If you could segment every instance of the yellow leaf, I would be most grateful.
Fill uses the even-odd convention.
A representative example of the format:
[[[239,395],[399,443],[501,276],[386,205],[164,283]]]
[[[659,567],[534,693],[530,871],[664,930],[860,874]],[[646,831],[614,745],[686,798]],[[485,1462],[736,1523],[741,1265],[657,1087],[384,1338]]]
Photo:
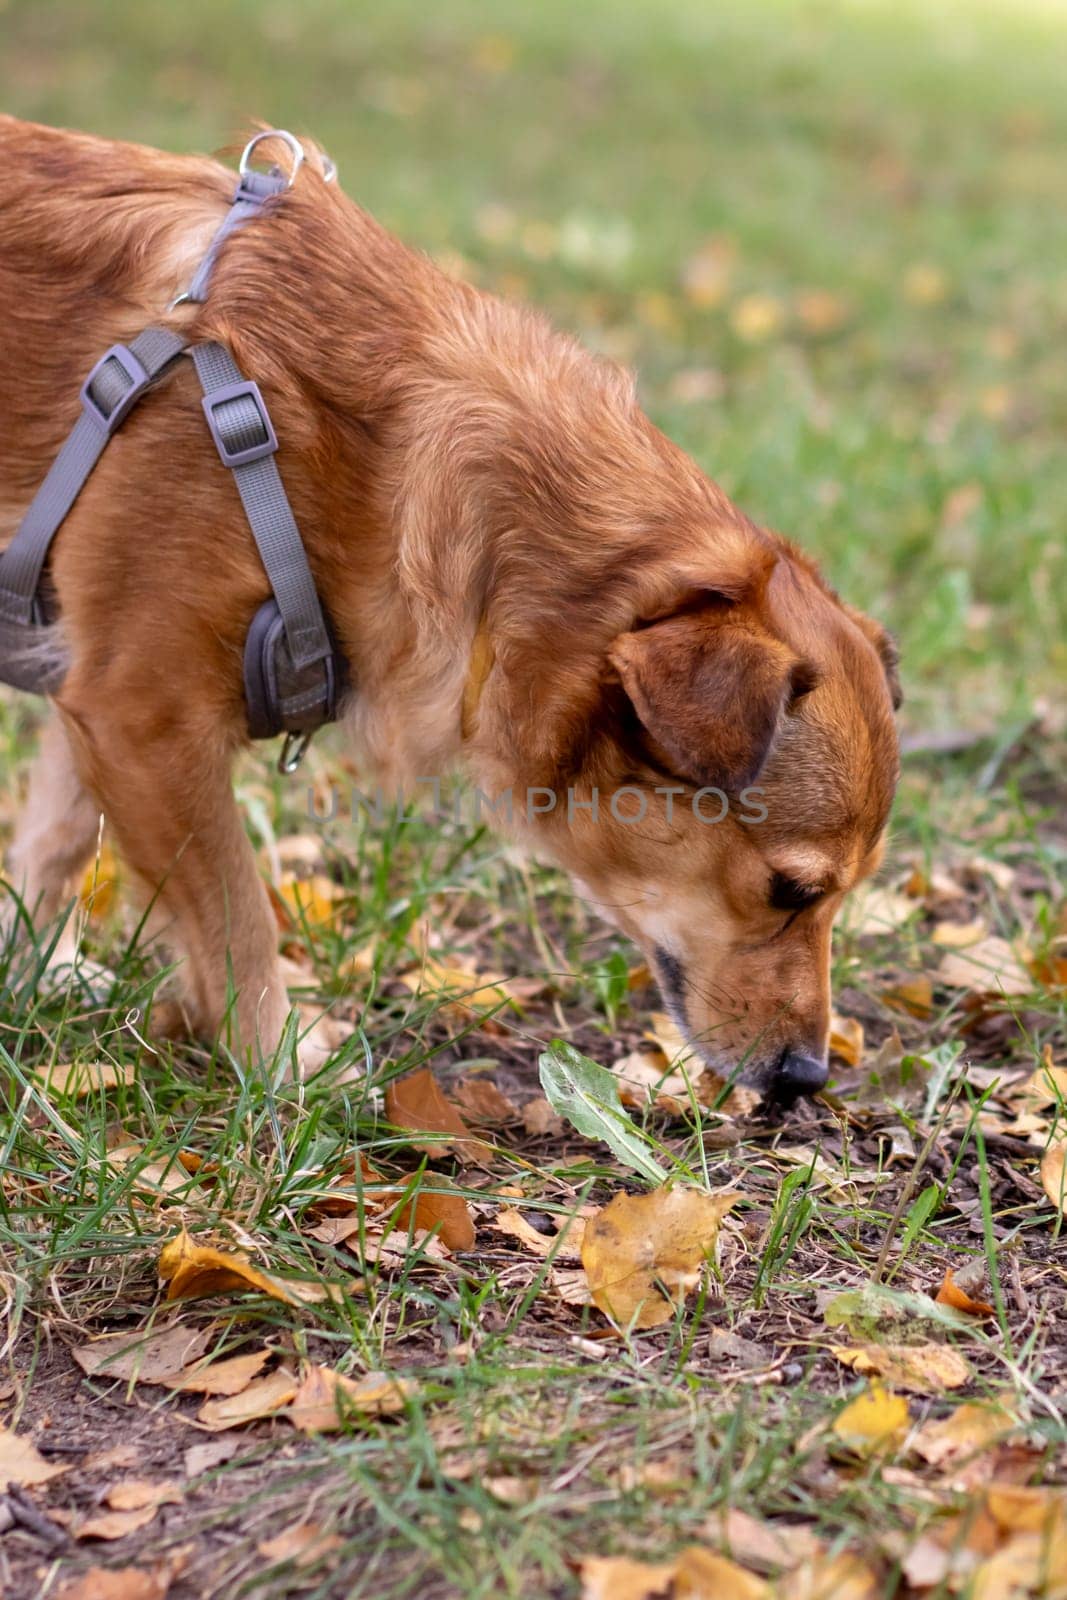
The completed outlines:
[[[346,1414],[356,1411],[372,1416],[384,1416],[402,1411],[415,1386],[404,1380],[394,1379],[381,1372],[372,1372],[355,1381],[325,1366],[310,1365],[286,1413],[289,1421],[302,1432],[322,1432],[335,1431],[344,1427]]]
[[[458,964],[450,964],[427,954],[419,967],[399,976],[399,981],[414,994],[447,997],[449,1003],[443,1009],[464,1021],[483,1012],[519,1008],[505,979],[498,975],[481,974]],[[482,1020],[488,1031],[500,1031],[500,1026],[492,1016]]]
[[[866,1393],[860,1395],[843,1408],[834,1420],[833,1431],[848,1448],[859,1454],[869,1454],[882,1448],[900,1438],[909,1421],[909,1410],[905,1399],[886,1390],[878,1380],[874,1379]]]
[[[910,1438],[908,1447],[933,1467],[968,1458],[986,1450],[1012,1428],[1014,1421],[1010,1413],[998,1405],[967,1402],[959,1406],[946,1418],[925,1423]]]
[[[834,1013],[831,1018],[829,1045],[831,1051],[841,1058],[850,1067],[855,1068],[859,1066],[862,1059],[864,1042],[864,1031],[862,1025],[857,1019]]]
[[[80,1099],[91,1093],[134,1082],[136,1070],[132,1061],[119,1065],[109,1062],[76,1062],[65,1064],[54,1063],[45,1073],[35,1074],[34,1082],[46,1092]]]
[[[298,1382],[294,1374],[284,1366],[251,1383],[238,1395],[208,1400],[197,1414],[197,1421],[211,1431],[222,1431],[273,1414],[292,1400],[298,1390]]]
[[[343,896],[343,889],[323,874],[315,874],[308,878],[300,878],[291,873],[284,873],[278,887],[278,893],[298,924],[315,929],[329,926],[338,914],[338,902]]]
[[[1002,1531],[1047,1533],[1058,1526],[1067,1534],[1067,1489],[1046,1487],[1027,1487],[995,1482],[987,1486],[985,1503],[987,1511]]]
[[[1054,1065],[1051,1056],[1051,1046],[1045,1046],[1042,1065],[1023,1083],[1013,1088],[1011,1094],[1013,1099],[1017,1097],[1033,1107],[1067,1103],[1067,1067]]]
[[[159,1276],[167,1284],[165,1299],[197,1298],[254,1288],[288,1304],[300,1304],[300,1298],[289,1286],[261,1271],[242,1255],[196,1244],[184,1228],[163,1246],[158,1265]]]
[[[587,1221],[582,1243],[582,1259],[594,1303],[620,1326],[640,1329],[656,1326],[669,1320],[690,1289],[696,1286],[704,1264],[715,1245],[720,1221],[739,1196],[733,1193],[710,1194],[678,1186],[635,1197],[620,1192],[606,1207]]]
[[[802,1561],[814,1559],[821,1552],[821,1544],[812,1528],[801,1524],[765,1523],[733,1506],[711,1515],[702,1530],[703,1536],[712,1543],[724,1546],[731,1556],[745,1565],[767,1571],[793,1568]]]
[[[762,342],[778,334],[783,326],[785,318],[783,303],[775,296],[762,293],[752,293],[741,298],[736,304],[730,316],[730,326],[738,338],[751,343]]]
[[[876,1375],[901,1388],[917,1393],[937,1393],[960,1386],[971,1379],[971,1370],[964,1358],[950,1346],[927,1343],[916,1345],[892,1344],[855,1347],[832,1347],[832,1353],[840,1361],[862,1375]]]
[[[87,867],[82,877],[78,893],[79,904],[88,912],[90,920],[98,923],[105,919],[115,902],[120,879],[120,868],[111,846],[105,841],[101,846],[97,855]]]
[[[163,1379],[164,1386],[175,1390],[225,1396],[241,1393],[264,1366],[271,1353],[265,1349],[215,1361],[201,1361],[185,1367],[174,1375]]]
[[[587,1557],[579,1559],[582,1582],[581,1600],[667,1600],[676,1570],[675,1563],[653,1565],[620,1557]]]
[[[772,1591],[766,1582],[750,1573],[732,1560],[696,1546],[683,1549],[677,1560],[672,1600],[771,1600]]]
[[[928,974],[922,974],[901,981],[883,991],[883,997],[887,1005],[922,1019],[929,1017],[933,1009],[933,984]]]
[[[70,1464],[55,1464],[45,1460],[29,1438],[17,1435],[0,1423],[0,1484],[14,1483],[23,1486],[41,1484],[68,1471]]]
[[[920,262],[912,265],[905,274],[903,284],[905,298],[913,304],[920,306],[933,306],[944,300],[948,292],[948,279],[942,268],[930,263]]]
[[[1063,1215],[1067,1217],[1067,1154],[1067,1145],[1061,1142],[1052,1145],[1045,1151],[1040,1164],[1040,1174],[1044,1190],[1050,1201]]]

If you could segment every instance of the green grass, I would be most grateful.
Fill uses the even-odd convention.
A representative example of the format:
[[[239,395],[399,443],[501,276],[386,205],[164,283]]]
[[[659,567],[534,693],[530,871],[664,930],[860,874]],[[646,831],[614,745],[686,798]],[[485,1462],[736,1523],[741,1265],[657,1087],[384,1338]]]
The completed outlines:
[[[150,1475],[180,1474],[192,1408],[159,1390],[73,1375],[66,1349],[96,1331],[143,1325],[156,1304],[158,1250],[178,1230],[252,1248],[281,1276],[343,1284],[343,1298],[304,1310],[249,1294],[190,1309],[226,1354],[251,1340],[358,1375],[381,1367],[418,1383],[408,1413],[305,1443],[280,1423],[253,1429],[242,1456],[146,1533],[75,1563],[141,1561],[194,1545],[171,1595],[335,1596],[575,1600],[577,1556],[620,1550],[652,1561],[697,1540],[718,1507],[814,1525],[830,1545],[870,1550],[871,1527],[913,1536],[933,1517],[922,1472],[887,1482],[878,1462],[842,1459],[829,1425],[861,1381],[830,1356],[825,1300],[870,1281],[928,1296],[946,1267],[985,1255],[997,1317],[963,1342],[975,1376],[962,1397],[1006,1394],[1030,1432],[1032,1481],[1067,1477],[1067,1442],[1054,1400],[1067,1360],[1049,1309],[1063,1293],[1052,1208],[1039,1189],[1039,1146],[1004,1134],[1003,1084],[1063,1047],[1064,990],[1045,987],[998,1011],[935,982],[929,1016],[908,1017],[886,992],[937,967],[933,909],[876,941],[843,929],[834,954],[839,1007],[865,1022],[869,1063],[894,1026],[903,1041],[865,1103],[801,1109],[783,1124],[634,1114],[660,1162],[741,1190],[719,1264],[678,1320],[659,1332],[606,1342],[600,1314],[561,1302],[546,1264],[491,1228],[502,1197],[544,1224],[635,1184],[590,1140],[504,1128],[487,1171],[416,1151],[381,1109],[388,1082],[417,1068],[495,1077],[521,1102],[535,1092],[537,1054],[556,1035],[608,1064],[637,1040],[656,1001],[627,980],[634,954],[598,926],[560,880],[465,827],[309,821],[304,783],[270,773],[265,754],[242,764],[238,786],[263,863],[295,833],[309,839],[341,895],[335,924],[290,927],[284,942],[303,963],[303,999],[332,1008],[350,1031],[340,1055],[309,1085],[284,1082],[289,1041],[271,1070],[251,1075],[219,1050],[154,1038],[167,986],[122,903],[89,922],[88,949],[115,974],[105,990],[43,977],[47,939],[0,959],[0,1275],[7,1308],[0,1414],[36,1438],[132,1438]],[[946,872],[960,888],[951,918],[977,917],[1051,961],[1064,934],[1063,748],[1054,695],[1067,665],[1064,566],[1067,200],[1061,11],[832,4],[520,4],[189,1],[181,6],[0,0],[0,105],[14,113],[185,150],[231,143],[256,116],[317,135],[338,161],[345,186],[387,223],[489,288],[530,298],[589,343],[636,366],[647,408],[752,513],[811,549],[846,596],[889,622],[901,639],[910,741],[886,876]],[[478,1247],[443,1267],[419,1244],[394,1269],[309,1235],[319,1205],[360,1152],[391,1180],[434,1189],[448,1176],[478,1207]],[[544,979],[546,991],[488,1031],[405,989],[427,927],[483,970]],[[256,1554],[256,1543],[307,1515],[337,1532],[341,1546],[301,1578]],[[133,1080],[74,1102],[37,1081],[49,1061],[132,1066]],[[0,706],[0,765],[13,798],[37,708],[10,695]],[[55,1591],[42,1551],[8,1537],[21,1593]],[[767,1355],[758,1376],[709,1354],[712,1329],[757,1343]],[[688,291],[701,252],[726,268],[715,304]],[[174,1172],[179,1149],[202,1157],[200,1173],[159,1195],[153,1164]],[[311,778],[348,782],[329,738],[312,752]],[[104,1481],[77,1472],[59,1482],[79,1510]],[[892,1078],[901,1053],[914,1058],[915,1094]],[[128,1166],[106,1160],[122,1137],[143,1147]],[[373,966],[353,980],[348,963],[374,940]],[[905,1594],[883,1552],[882,1593]],[[953,1402],[914,1398],[916,1419]],[[920,1159],[951,1094],[945,1129]]]

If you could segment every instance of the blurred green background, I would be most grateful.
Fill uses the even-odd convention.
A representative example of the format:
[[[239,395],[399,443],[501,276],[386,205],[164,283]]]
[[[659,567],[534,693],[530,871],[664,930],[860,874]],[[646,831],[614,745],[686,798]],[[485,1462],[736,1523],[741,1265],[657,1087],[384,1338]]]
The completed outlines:
[[[0,107],[19,115],[190,151],[232,144],[256,117],[317,135],[337,159],[346,189],[408,239],[485,286],[546,305],[560,324],[636,368],[647,408],[752,514],[810,547],[845,594],[889,621],[902,638],[910,729],[998,730],[1051,700],[1067,665],[1063,523],[1067,497],[1067,8],[1047,1],[994,8],[958,3],[735,0],[493,0],[379,0],[0,0]]]

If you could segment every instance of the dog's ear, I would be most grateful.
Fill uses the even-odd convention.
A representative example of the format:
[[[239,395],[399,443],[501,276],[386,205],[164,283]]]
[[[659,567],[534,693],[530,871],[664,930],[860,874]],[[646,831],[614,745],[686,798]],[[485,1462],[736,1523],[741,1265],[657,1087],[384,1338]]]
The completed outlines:
[[[894,711],[899,710],[903,702],[903,693],[899,673],[900,654],[896,640],[882,625],[864,613],[850,606],[845,606],[846,612],[862,631],[874,647],[882,663],[891,700]]]
[[[617,638],[608,655],[651,745],[650,753],[678,775],[698,784],[736,792],[755,781],[770,751],[780,717],[789,703],[815,687],[812,668],[762,627],[755,609],[721,600],[714,605],[705,594],[703,607],[684,610]]]

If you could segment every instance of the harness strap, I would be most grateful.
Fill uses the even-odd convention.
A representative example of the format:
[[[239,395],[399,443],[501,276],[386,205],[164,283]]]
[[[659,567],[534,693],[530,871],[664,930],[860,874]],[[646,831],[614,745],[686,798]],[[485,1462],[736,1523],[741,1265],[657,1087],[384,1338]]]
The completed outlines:
[[[261,173],[250,169],[243,172],[230,208],[211,241],[188,288],[174,303],[190,302],[201,303],[205,300],[220,249],[229,235],[259,213],[265,203],[289,187],[291,179],[277,172]]]
[[[280,611],[292,663],[299,671],[329,658],[334,652],[299,531],[274,458],[278,442],[258,385],[245,379],[228,349],[214,342],[194,346],[190,352],[203,390],[203,410],[223,464],[231,470],[264,567]]]
[[[0,561],[0,621],[22,625],[45,622],[39,602],[35,604],[40,575],[53,537],[74,504],[110,438],[142,395],[161,377],[185,349],[185,341],[170,331],[150,326],[128,344],[114,344],[91,370],[80,392],[82,412],[43,481]]]

